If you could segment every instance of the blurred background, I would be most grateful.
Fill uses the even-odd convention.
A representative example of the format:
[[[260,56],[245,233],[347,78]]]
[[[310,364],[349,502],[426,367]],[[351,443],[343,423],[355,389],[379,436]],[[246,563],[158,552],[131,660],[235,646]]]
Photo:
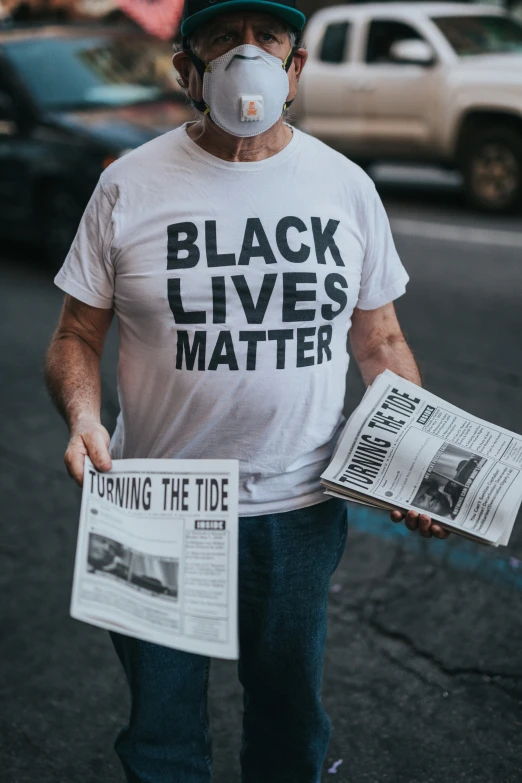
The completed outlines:
[[[129,712],[125,683],[106,633],[69,619],[68,612],[80,493],[65,476],[62,460],[68,433],[47,399],[42,377],[43,356],[58,317],[62,294],[52,285],[100,173],[120,155],[193,117],[177,84],[170,60],[182,10],[176,0],[0,0],[0,496],[2,500],[0,668],[0,780],[4,783],[94,783],[123,780],[111,743]],[[302,0],[300,6],[310,17],[304,34],[310,57],[290,120],[360,163],[374,179],[388,211],[397,247],[411,278],[408,296],[396,302],[399,317],[432,391],[479,416],[522,433],[522,307],[522,4],[386,3],[334,4]],[[376,513],[353,507],[346,553],[332,581],[324,693],[334,732],[322,779],[361,783],[518,783],[522,778],[522,527],[519,519],[508,548],[489,549],[453,536],[448,541],[424,540]],[[210,680],[216,783],[237,783],[241,700],[233,663],[214,661]],[[118,412],[115,376],[117,332],[112,330],[103,363],[103,421],[111,430]],[[354,366],[347,383],[346,414],[358,403],[364,388]]]

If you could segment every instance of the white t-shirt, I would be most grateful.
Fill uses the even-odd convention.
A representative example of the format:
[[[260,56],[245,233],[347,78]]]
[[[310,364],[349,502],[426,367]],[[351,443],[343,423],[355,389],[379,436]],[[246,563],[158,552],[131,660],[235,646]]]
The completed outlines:
[[[376,309],[404,293],[407,275],[397,255],[384,209],[372,182],[360,168],[319,141],[295,129],[290,143],[275,156],[256,162],[226,162],[202,150],[187,134],[186,125],[156,138],[124,156],[105,171],[87,207],[73,245],[55,281],[62,290],[96,308],[115,308],[120,336],[118,379],[121,410],[111,444],[113,458],[234,458],[240,461],[240,515],[257,515],[305,507],[325,500],[318,478],[329,461],[344,421],[342,414],[348,360],[346,345],[353,308]]]

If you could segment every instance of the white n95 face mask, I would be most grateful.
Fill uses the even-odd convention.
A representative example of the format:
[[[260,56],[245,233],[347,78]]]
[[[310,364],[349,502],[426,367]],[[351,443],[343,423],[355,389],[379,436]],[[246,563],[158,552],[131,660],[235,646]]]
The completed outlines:
[[[284,62],[254,45],[246,44],[237,47],[212,61],[207,65],[203,74],[203,100],[212,119],[217,125],[230,134],[239,137],[249,137],[259,135],[273,126],[279,119],[285,107],[289,89],[289,82],[286,68],[291,52]]]

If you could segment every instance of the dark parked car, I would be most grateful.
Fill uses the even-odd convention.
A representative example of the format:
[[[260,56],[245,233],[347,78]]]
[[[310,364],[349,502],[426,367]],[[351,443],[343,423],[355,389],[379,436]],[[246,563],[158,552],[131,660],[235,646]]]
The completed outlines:
[[[75,25],[16,28],[0,31],[0,234],[37,243],[55,267],[61,264],[74,237],[81,215],[103,169],[127,151],[185,122],[192,114],[176,81],[171,59],[172,46],[129,27]]]
[[[133,574],[131,578],[131,582],[136,585],[147,589],[157,594],[168,595],[172,597],[177,597],[177,591],[163,584],[159,579],[141,574]]]

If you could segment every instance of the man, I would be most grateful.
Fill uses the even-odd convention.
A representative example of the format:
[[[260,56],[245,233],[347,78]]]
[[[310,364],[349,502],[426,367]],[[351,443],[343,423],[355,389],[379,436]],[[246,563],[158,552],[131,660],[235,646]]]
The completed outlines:
[[[105,537],[95,534],[91,534],[89,538],[89,545],[88,562],[90,567],[94,570],[100,570],[108,573],[112,573],[122,578],[127,578],[128,572],[128,567],[123,558],[123,548],[121,544]]]
[[[474,473],[481,462],[482,458],[474,455],[473,457],[460,461],[457,467],[454,479],[447,482],[444,487],[443,490],[450,499],[451,507],[451,512],[453,513],[459,502],[463,491],[468,481]]]
[[[297,40],[305,19],[291,0],[187,0],[182,28],[184,49],[174,55],[174,64],[199,114],[198,120],[136,149],[106,169],[86,210],[80,229],[56,282],[66,293],[62,316],[48,354],[48,387],[72,430],[64,463],[80,485],[86,453],[100,470],[110,470],[111,457],[238,458],[240,465],[239,598],[240,680],[245,690],[241,763],[244,783],[318,783],[329,740],[331,726],[320,701],[329,578],[342,556],[346,535],[346,505],[323,495],[319,482],[343,425],[342,411],[347,366],[346,335],[351,326],[351,349],[367,385],[386,367],[419,384],[419,372],[398,324],[391,301],[403,293],[408,279],[394,248],[386,215],[371,180],[356,166],[321,143],[285,124],[282,114],[294,98],[307,55]],[[211,778],[211,745],[206,708],[209,660],[114,634],[112,638],[133,692],[131,718],[115,744],[130,782],[208,783]],[[121,411],[112,441],[100,421],[100,357],[113,312],[117,314],[120,335],[119,384]],[[441,527],[410,511],[406,524],[426,536],[447,537]]]
[[[464,488],[478,466],[482,460],[478,455],[473,457],[460,461],[456,469],[455,478],[448,480],[442,487],[440,479],[433,476],[422,482],[413,504],[441,516],[453,518]]]
[[[449,496],[442,491],[438,479],[432,477],[423,481],[414,499],[414,505],[427,510],[431,513],[446,517],[451,517],[452,509],[452,502]]]

